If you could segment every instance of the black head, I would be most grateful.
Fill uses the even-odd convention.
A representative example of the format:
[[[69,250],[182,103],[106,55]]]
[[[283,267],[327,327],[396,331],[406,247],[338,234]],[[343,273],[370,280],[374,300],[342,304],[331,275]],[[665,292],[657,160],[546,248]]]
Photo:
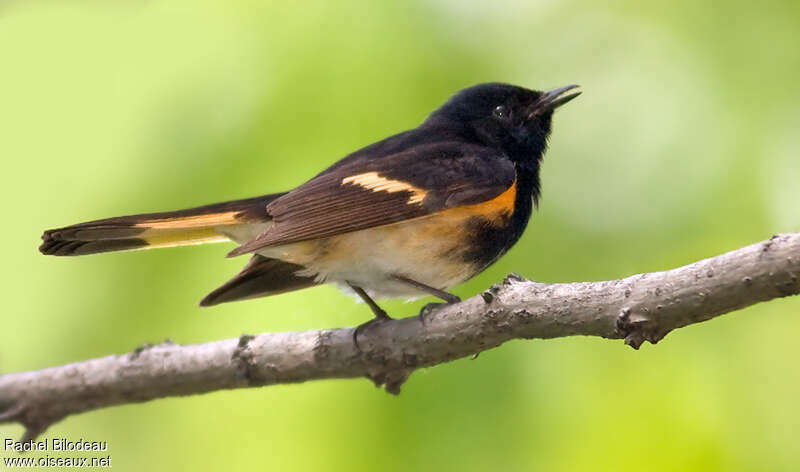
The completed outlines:
[[[580,91],[565,93],[579,86],[571,85],[546,92],[535,91],[512,85],[500,83],[487,83],[477,85],[461,90],[429,117],[425,122],[431,124],[442,123],[457,124],[473,138],[484,144],[499,147],[514,161],[523,164],[528,162],[537,164],[545,150],[551,127],[551,120],[553,112],[556,108],[579,95]]]

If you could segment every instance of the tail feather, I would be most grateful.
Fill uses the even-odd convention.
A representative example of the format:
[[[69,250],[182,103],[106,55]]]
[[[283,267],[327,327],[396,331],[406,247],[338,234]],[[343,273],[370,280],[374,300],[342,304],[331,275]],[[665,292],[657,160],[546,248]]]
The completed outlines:
[[[71,256],[86,255],[114,251],[133,250],[148,247],[147,241],[143,239],[132,238],[130,239],[125,239],[98,241],[65,240],[51,239],[46,239],[39,248],[42,253],[47,255],[62,256]]]
[[[233,227],[247,224],[268,222],[270,218],[266,211],[266,204],[283,194],[274,194],[255,198],[225,202],[177,211],[133,215],[97,220],[56,229],[45,231],[42,237],[43,242],[39,249],[43,254],[59,256],[74,256],[116,251],[188,245],[215,242],[228,241],[227,231]]]
[[[268,296],[311,287],[318,284],[314,278],[296,275],[304,267],[279,260],[271,259],[258,255],[254,255],[243,269],[233,278],[209,294],[200,302],[200,306],[212,306],[222,303]]]

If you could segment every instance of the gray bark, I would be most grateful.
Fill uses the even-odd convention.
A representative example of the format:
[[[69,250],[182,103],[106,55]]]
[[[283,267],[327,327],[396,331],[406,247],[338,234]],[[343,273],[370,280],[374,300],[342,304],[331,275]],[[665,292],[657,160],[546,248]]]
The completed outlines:
[[[531,282],[513,274],[479,295],[428,313],[424,318],[412,317],[372,325],[360,331],[357,348],[353,341],[354,328],[264,334],[202,344],[181,346],[168,341],[126,353],[35,371],[0,375],[0,422],[21,422],[26,428],[25,441],[34,438],[52,424],[69,415],[109,406],[220,390],[331,378],[368,377],[391,393],[398,393],[401,385],[414,370],[473,355],[498,346],[511,339],[550,338],[583,334],[623,340],[637,350],[645,340],[655,344],[672,330],[763,301],[800,293],[800,233],[776,235],[769,240],[669,271],[641,274],[614,281],[550,284]]]

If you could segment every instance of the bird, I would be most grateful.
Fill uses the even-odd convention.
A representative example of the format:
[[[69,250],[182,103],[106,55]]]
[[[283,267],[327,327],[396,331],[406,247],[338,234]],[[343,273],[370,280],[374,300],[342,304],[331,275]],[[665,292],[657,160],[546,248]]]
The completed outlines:
[[[40,250],[44,255],[67,256],[234,241],[239,246],[228,253],[229,258],[249,254],[250,260],[238,274],[202,299],[201,307],[284,293],[328,283],[363,300],[375,316],[358,328],[391,319],[375,300],[386,298],[414,299],[431,295],[451,305],[461,299],[447,290],[481,273],[507,252],[522,236],[541,194],[540,168],[548,143],[554,110],[582,93],[575,84],[540,92],[505,83],[482,83],[460,90],[436,109],[418,126],[369,145],[342,158],[306,182],[289,191],[175,211],[139,214],[95,220],[43,232]]]

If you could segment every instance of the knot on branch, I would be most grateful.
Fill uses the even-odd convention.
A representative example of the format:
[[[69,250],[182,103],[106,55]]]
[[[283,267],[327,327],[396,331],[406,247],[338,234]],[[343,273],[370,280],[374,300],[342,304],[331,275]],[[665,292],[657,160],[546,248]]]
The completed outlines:
[[[394,395],[400,394],[401,387],[410,376],[420,365],[419,357],[415,353],[406,351],[399,352],[399,358],[396,352],[393,356],[391,352],[377,352],[373,351],[364,353],[365,358],[375,366],[370,368],[365,376],[373,382],[377,388],[384,387],[387,392]]]
[[[624,343],[637,350],[646,340],[655,345],[668,334],[670,330],[660,328],[657,323],[650,314],[647,308],[642,309],[641,311],[634,314],[631,309],[626,307],[622,309],[615,322],[615,333],[624,339]]]
[[[20,442],[28,442],[33,440],[43,432],[51,425],[63,419],[66,415],[62,414],[61,415],[51,414],[44,408],[38,408],[31,406],[24,400],[20,400],[19,402],[4,408],[0,408],[0,423],[17,422],[21,424],[26,428]]]
[[[481,293],[480,295],[486,305],[492,304],[502,290],[502,289],[511,285],[517,282],[524,282],[528,281],[524,277],[517,273],[512,272],[505,277],[502,282],[493,284],[491,287]]]
[[[145,343],[137,347],[132,351],[128,355],[128,360],[133,361],[137,360],[142,354],[154,348],[176,346],[176,345],[169,337],[162,342],[157,344],[149,343]]]
[[[248,334],[243,334],[239,337],[239,341],[236,348],[233,352],[231,359],[236,368],[236,373],[238,378],[242,379],[245,384],[249,385],[257,380],[255,374],[256,366],[253,354],[249,349],[249,344],[256,337]]]
[[[415,368],[402,368],[400,369],[370,373],[365,376],[374,383],[377,388],[385,387],[386,392],[396,395],[400,394],[401,387],[413,372]]]

